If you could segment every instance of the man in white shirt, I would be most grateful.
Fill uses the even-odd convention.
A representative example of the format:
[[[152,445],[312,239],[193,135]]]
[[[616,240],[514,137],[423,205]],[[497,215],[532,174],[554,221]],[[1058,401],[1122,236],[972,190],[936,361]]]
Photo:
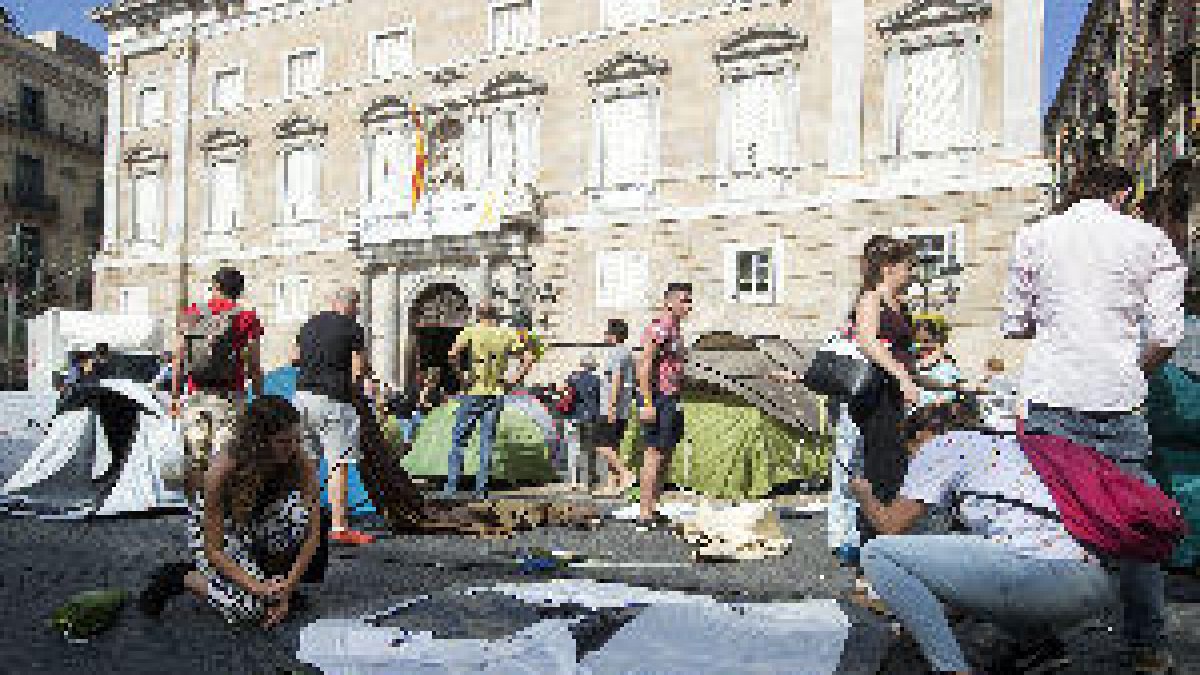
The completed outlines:
[[[1132,191],[1133,176],[1119,167],[1099,166],[1088,172],[1081,193],[1087,197],[1063,213],[1033,224],[1017,235],[1009,274],[1004,331],[1009,338],[1032,340],[1022,373],[1021,394],[1027,403],[1026,430],[1061,435],[1101,451],[1131,473],[1151,481],[1144,465],[1150,454],[1150,435],[1140,409],[1147,391],[1146,377],[1167,360],[1184,335],[1183,295],[1186,266],[1165,234],[1154,226],[1121,213]],[[1121,560],[1121,592],[1125,615],[1124,626],[1137,673],[1164,673],[1170,670],[1170,655],[1166,653],[1164,577],[1158,565]]]

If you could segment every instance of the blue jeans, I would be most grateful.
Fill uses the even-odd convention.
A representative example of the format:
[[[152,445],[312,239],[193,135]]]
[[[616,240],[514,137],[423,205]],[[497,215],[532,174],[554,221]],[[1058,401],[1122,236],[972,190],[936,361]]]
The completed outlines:
[[[1062,436],[1081,444],[1091,446],[1114,461],[1128,473],[1154,485],[1154,481],[1144,466],[1151,453],[1151,439],[1145,417],[1132,413],[1107,414],[1102,418],[1077,411],[1033,405],[1029,406],[1025,429],[1030,433],[1039,432]],[[1127,560],[1117,561],[1120,578],[1120,591],[1123,610],[1123,634],[1130,647],[1137,649],[1158,649],[1166,645],[1166,619],[1165,574],[1159,564]]]
[[[881,535],[871,540],[862,550],[863,568],[873,588],[920,645],[933,670],[943,672],[971,670],[947,618],[944,605],[950,605],[1007,629],[1018,641],[1035,640],[1102,614],[1114,600],[1113,580],[1101,565],[1072,560],[1048,560],[1019,555],[1004,545],[970,535]]]
[[[486,491],[491,459],[491,452],[495,437],[499,417],[503,407],[504,396],[463,395],[459,397],[460,405],[456,412],[456,417],[452,435],[452,445],[449,455],[449,465],[445,489],[449,492],[457,491],[458,480],[463,468],[464,452],[477,423],[482,419],[479,447],[479,468],[476,478],[476,491],[482,494]]]
[[[418,411],[412,413],[411,417],[400,421],[402,436],[406,443],[411,443],[415,437],[423,418],[422,413]]]

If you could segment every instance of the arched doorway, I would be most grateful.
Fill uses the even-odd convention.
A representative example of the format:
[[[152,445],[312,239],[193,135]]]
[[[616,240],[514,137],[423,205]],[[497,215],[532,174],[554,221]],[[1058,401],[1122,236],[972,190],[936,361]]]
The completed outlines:
[[[416,382],[415,374],[435,367],[441,369],[444,385],[449,392],[459,390],[461,366],[449,362],[448,353],[459,332],[467,325],[471,317],[470,303],[466,294],[457,285],[446,283],[432,284],[420,293],[413,302],[410,314],[409,330],[410,340],[408,371],[412,376],[407,381]]]

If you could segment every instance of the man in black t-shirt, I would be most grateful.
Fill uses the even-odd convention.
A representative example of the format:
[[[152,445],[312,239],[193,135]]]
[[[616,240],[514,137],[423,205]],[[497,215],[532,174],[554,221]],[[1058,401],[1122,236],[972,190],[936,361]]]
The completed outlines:
[[[374,541],[372,536],[347,528],[348,465],[358,461],[360,420],[353,404],[354,393],[360,391],[367,374],[365,332],[355,319],[358,311],[359,295],[355,289],[345,288],[336,293],[332,310],[319,313],[305,323],[299,334],[299,371],[295,402],[302,415],[311,454],[316,458],[323,455],[329,468],[328,492],[331,511],[331,541],[348,544],[366,544]]]

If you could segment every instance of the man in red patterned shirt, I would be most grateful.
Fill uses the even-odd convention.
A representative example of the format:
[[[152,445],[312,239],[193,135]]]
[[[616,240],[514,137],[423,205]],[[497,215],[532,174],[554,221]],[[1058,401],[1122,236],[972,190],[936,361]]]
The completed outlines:
[[[656,525],[656,507],[673,451],[683,437],[684,417],[680,401],[686,355],[680,325],[692,309],[692,288],[690,283],[672,283],[667,286],[663,309],[644,331],[642,339],[642,354],[637,373],[641,396],[640,417],[646,449],[641,473],[639,526],[644,529]]]

